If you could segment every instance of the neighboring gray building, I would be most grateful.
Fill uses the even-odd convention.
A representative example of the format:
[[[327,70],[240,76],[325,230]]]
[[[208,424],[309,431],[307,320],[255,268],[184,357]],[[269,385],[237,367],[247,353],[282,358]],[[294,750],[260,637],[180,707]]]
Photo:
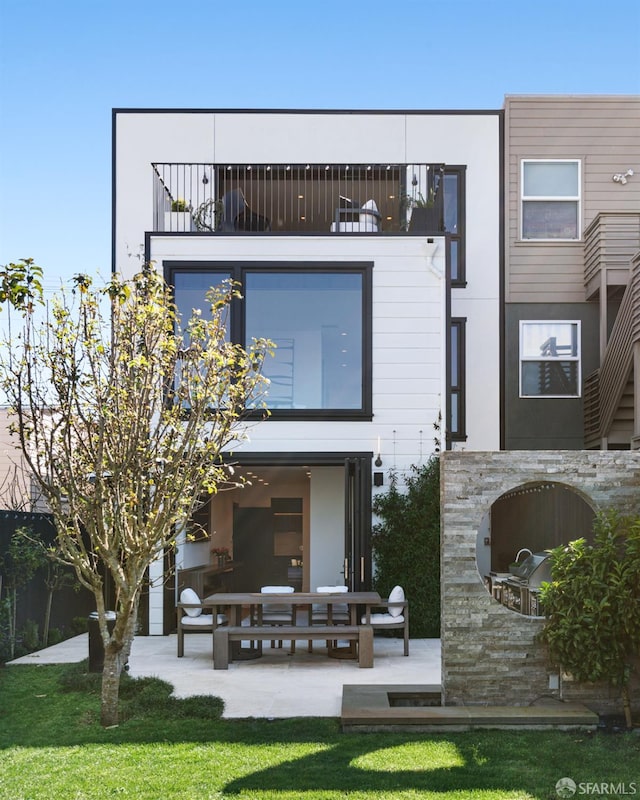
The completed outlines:
[[[640,332],[640,96],[507,96],[505,100],[505,238],[504,329],[504,449],[626,449],[640,446],[639,380]]]

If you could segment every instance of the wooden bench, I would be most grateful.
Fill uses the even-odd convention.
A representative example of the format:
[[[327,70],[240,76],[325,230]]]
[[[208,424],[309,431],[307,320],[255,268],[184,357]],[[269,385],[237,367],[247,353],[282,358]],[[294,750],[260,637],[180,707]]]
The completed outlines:
[[[294,640],[345,640],[358,642],[358,659],[360,668],[373,668],[373,628],[367,625],[351,626],[280,626],[219,626],[214,631],[214,669],[227,669],[231,656],[230,643],[234,641]]]

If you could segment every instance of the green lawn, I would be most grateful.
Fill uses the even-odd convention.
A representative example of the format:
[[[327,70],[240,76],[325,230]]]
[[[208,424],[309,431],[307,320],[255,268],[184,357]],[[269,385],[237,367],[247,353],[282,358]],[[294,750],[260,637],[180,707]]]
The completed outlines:
[[[557,798],[555,784],[561,777],[571,777],[576,783],[619,784],[640,796],[640,737],[637,733],[481,732],[458,734],[342,734],[336,719],[252,720],[229,721],[213,718],[189,717],[190,706],[162,706],[150,696],[134,715],[117,727],[106,731],[98,725],[99,701],[95,691],[63,691],[60,680],[68,668],[53,666],[13,666],[0,671],[0,800],[79,800],[117,797],[156,800],[224,798],[313,800],[347,798],[415,798],[509,800],[524,798]]]

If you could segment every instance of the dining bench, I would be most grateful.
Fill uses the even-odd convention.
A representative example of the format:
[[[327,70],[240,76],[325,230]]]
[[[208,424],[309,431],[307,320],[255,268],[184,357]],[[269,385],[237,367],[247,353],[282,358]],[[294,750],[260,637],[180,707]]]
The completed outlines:
[[[256,641],[273,640],[277,641],[306,640],[328,640],[337,639],[358,642],[358,660],[360,668],[373,668],[373,628],[368,625],[346,626],[319,626],[219,626],[214,631],[214,669],[218,670],[227,669],[231,658],[230,642],[244,640]]]

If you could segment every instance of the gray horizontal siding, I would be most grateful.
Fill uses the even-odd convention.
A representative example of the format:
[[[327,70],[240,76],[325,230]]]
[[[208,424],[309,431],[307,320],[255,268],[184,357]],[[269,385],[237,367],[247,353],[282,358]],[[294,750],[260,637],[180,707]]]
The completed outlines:
[[[584,279],[584,243],[532,243],[519,241],[520,208],[519,203],[521,158],[576,158],[582,160],[582,232],[600,212],[637,211],[640,207],[640,97],[572,97],[507,97],[505,106],[506,140],[506,196],[507,207],[506,278],[505,295],[507,302],[580,302],[585,300]],[[612,174],[624,172],[631,167],[636,173],[625,186],[612,181]]]

